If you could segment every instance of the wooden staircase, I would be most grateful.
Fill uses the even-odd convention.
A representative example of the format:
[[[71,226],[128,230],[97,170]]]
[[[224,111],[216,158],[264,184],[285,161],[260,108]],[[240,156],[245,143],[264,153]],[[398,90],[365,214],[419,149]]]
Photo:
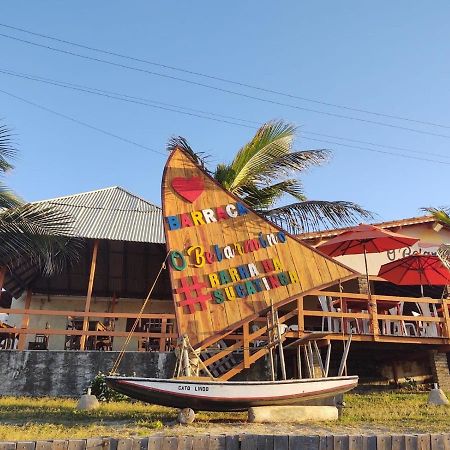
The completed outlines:
[[[225,381],[230,379],[244,370],[249,368],[257,361],[267,355],[277,342],[274,338],[274,329],[276,326],[266,317],[272,313],[265,311],[259,315],[250,317],[236,327],[210,339],[207,343],[207,348],[201,352],[201,357],[203,362],[218,380]],[[298,315],[298,301],[296,306],[288,312],[278,317],[278,323],[281,325],[294,318]],[[281,342],[288,338],[298,338],[304,331],[299,329],[295,331],[288,331],[281,336]],[[279,311],[274,311],[279,315]]]

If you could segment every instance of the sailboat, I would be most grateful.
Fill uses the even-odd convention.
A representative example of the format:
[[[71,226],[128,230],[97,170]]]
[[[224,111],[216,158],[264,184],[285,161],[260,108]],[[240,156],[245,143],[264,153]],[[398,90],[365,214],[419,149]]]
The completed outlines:
[[[358,376],[342,376],[351,343],[351,337],[345,345],[338,373],[341,376],[327,377],[330,358],[330,344],[324,364],[319,350],[315,344],[316,357],[325,376],[318,378],[304,378],[287,380],[257,381],[224,381],[216,380],[202,362],[195,350],[190,346],[188,337],[184,336],[177,351],[178,356],[173,379],[114,376],[105,377],[109,387],[132,398],[148,403],[177,408],[208,411],[242,411],[254,406],[272,406],[301,405],[319,399],[333,397],[349,391],[358,385]],[[311,344],[326,337],[326,333],[312,333],[291,344],[298,346],[298,371],[301,372],[301,351],[303,347],[307,365],[306,369],[309,375],[314,375],[313,352]],[[267,347],[270,358],[273,378],[275,377],[273,367],[273,348],[279,347],[281,370],[285,378],[285,370],[282,337],[277,316],[273,309],[271,314],[275,319],[274,333],[269,334],[272,338]],[[203,370],[209,377],[198,377],[199,370]],[[192,374],[193,364],[196,369]]]
[[[346,392],[357,386],[358,376],[349,376],[272,381],[217,381],[192,379],[165,379],[110,376],[107,380],[107,384],[117,391],[135,399],[149,403],[182,409],[187,408],[206,411],[242,411],[255,406],[263,406],[300,405],[312,400],[335,396]]]
[[[320,398],[336,396],[354,388],[358,381],[358,376],[343,376],[343,363],[336,377],[328,377],[329,350],[327,354],[327,364],[321,364],[322,376],[315,379],[311,341],[324,338],[299,331],[299,349],[308,347],[304,357],[308,369],[306,378],[287,380],[285,369],[281,334],[274,307],[303,296],[314,290],[326,288],[358,276],[356,272],[318,252],[259,215],[241,200],[222,188],[185,150],[177,149],[171,153],[164,170],[162,185],[163,217],[168,264],[180,343],[178,349],[177,367],[172,379],[109,376],[106,380],[110,387],[133,398],[158,405],[213,411],[231,411],[244,410],[253,406],[282,405],[296,405]],[[209,351],[206,342],[225,336],[238,325],[266,312],[271,318],[271,325],[267,327],[269,338],[266,354],[270,356],[272,381],[226,381],[214,379],[207,367],[201,367],[206,377],[198,377],[199,371],[191,371],[191,360],[196,359],[201,366],[202,351]],[[279,348],[279,358],[283,380],[275,380],[273,358],[274,347]],[[347,358],[350,341],[344,352],[343,359]],[[316,357],[321,357],[315,342]]]

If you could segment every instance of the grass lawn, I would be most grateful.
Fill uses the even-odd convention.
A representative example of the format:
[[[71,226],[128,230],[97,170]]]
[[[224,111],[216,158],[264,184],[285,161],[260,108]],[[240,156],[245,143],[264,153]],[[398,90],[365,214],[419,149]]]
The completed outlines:
[[[6,397],[0,398],[0,440],[26,440],[64,438],[81,438],[103,436],[124,437],[157,433],[161,434],[228,433],[232,434],[255,433],[278,434],[282,433],[321,434],[332,432],[351,434],[365,434],[378,431],[398,433],[433,432],[450,431],[450,406],[433,407],[426,405],[427,393],[377,393],[364,395],[350,394],[345,396],[346,406],[340,422],[301,425],[269,424],[246,424],[246,413],[198,413],[195,424],[180,427],[175,421],[178,410],[139,403],[118,402],[102,404],[99,409],[89,412],[75,410],[76,400],[53,398],[42,398],[38,399]]]

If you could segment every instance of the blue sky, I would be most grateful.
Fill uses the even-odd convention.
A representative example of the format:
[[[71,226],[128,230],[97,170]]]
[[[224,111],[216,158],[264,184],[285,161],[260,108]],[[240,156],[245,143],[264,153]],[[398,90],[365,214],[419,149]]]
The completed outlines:
[[[0,89],[160,152],[144,150],[35,107],[0,92],[0,117],[14,132],[20,156],[6,182],[27,200],[45,199],[115,185],[119,185],[160,205],[160,181],[165,159],[165,146],[170,136],[183,135],[195,150],[212,154],[211,162],[229,161],[233,153],[254,134],[253,124],[279,118],[299,125],[296,148],[330,148],[334,159],[326,166],[312,170],[303,177],[306,193],[311,199],[352,200],[377,213],[381,221],[418,215],[419,207],[449,205],[446,183],[450,167],[450,93],[448,84],[450,63],[450,4],[443,0],[430,3],[402,0],[394,2],[328,1],[309,2],[289,1],[206,2],[81,0],[77,2],[5,0],[1,5],[0,23],[119,53],[328,103],[444,125],[439,127],[362,113],[262,92],[84,50],[5,28],[0,26],[0,33],[82,54],[190,80],[309,109],[389,124],[384,126],[254,100],[153,75],[86,60],[29,45],[0,36],[1,69],[122,93],[147,99],[244,119],[250,128],[212,121],[101,97],[0,74]],[[358,140],[405,150],[354,143],[337,138]],[[394,128],[398,126],[419,130],[423,133]],[[345,147],[341,143],[374,150]],[[328,139],[311,133],[335,136]]]

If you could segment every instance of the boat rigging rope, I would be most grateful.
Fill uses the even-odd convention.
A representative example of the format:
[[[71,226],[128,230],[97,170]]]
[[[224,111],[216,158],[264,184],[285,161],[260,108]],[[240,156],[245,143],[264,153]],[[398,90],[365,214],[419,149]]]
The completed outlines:
[[[109,375],[117,374],[117,370],[124,356],[127,347],[137,326],[146,307],[148,302],[150,301],[151,295],[162,272],[166,267],[166,262],[170,252],[168,252],[163,261],[155,279],[142,306],[130,331],[127,336],[123,345],[114,363],[112,368],[109,373]]]

